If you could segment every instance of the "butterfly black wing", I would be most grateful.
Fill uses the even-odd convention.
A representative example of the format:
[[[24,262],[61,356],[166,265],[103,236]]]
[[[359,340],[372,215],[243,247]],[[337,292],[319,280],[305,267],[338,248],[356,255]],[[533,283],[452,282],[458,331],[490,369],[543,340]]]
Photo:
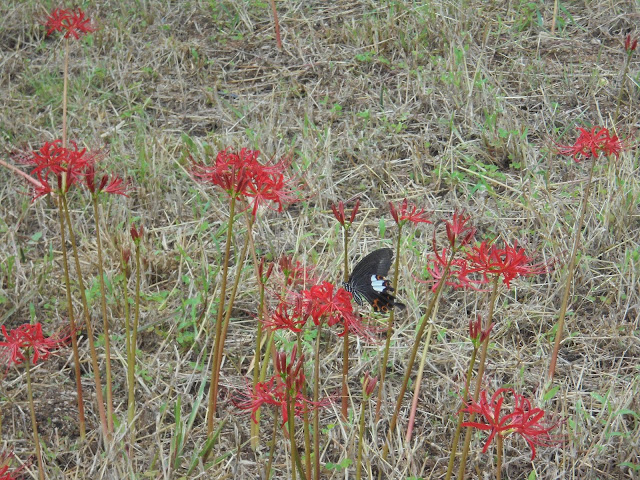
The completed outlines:
[[[354,268],[349,278],[349,283],[355,288],[368,286],[371,282],[371,275],[382,276],[386,276],[392,263],[393,251],[389,248],[381,248],[370,253],[363,258],[359,262]]]
[[[344,284],[345,288],[352,293],[354,298],[358,304],[363,305],[365,300],[372,305],[374,311],[381,312],[386,312],[395,306],[401,309],[406,305],[395,301],[395,297],[391,293],[393,290],[390,281],[385,278],[391,266],[393,255],[393,251],[389,248],[383,248],[374,251],[363,258],[354,268],[349,278],[349,281]]]

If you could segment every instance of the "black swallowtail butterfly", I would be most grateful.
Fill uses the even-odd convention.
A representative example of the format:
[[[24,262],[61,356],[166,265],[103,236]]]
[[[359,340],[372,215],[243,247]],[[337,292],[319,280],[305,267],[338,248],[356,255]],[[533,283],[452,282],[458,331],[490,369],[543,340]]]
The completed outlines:
[[[342,286],[347,291],[352,293],[354,299],[359,305],[363,305],[365,300],[371,304],[374,311],[385,313],[395,306],[400,309],[404,309],[405,305],[396,301],[394,295],[392,295],[393,289],[389,280],[385,278],[391,265],[393,256],[393,251],[389,248],[381,248],[370,253],[361,260],[354,268],[349,278],[348,282],[343,282]]]

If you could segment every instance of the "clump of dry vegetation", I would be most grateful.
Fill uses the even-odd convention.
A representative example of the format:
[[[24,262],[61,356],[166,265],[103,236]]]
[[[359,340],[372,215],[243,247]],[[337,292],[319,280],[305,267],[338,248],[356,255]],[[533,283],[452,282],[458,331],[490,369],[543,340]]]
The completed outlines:
[[[40,478],[268,478],[359,478],[453,478],[464,464],[460,478],[564,478],[636,478],[640,473],[640,240],[640,184],[635,136],[638,120],[637,4],[633,2],[427,1],[275,2],[282,48],[276,42],[272,1],[105,1],[83,6],[93,28],[76,40],[48,34],[43,24],[55,5],[10,0],[0,3],[0,66],[0,322],[7,332],[39,324],[48,333],[77,334],[77,340],[42,362],[15,369],[16,358],[4,347],[0,395],[0,475],[10,475],[9,465]],[[382,247],[393,248],[397,261],[390,273],[398,300],[407,306],[390,317],[349,301],[339,288],[359,259]],[[489,446],[488,433],[469,427],[469,457],[462,461],[467,428],[503,396],[506,407],[538,415],[544,433],[501,431]],[[99,173],[51,172],[50,186],[28,161],[44,148],[86,153]],[[253,416],[256,385],[270,382],[282,403]],[[294,320],[287,330],[274,328],[275,314]],[[35,344],[21,343],[19,352],[29,361]],[[478,267],[466,277],[456,257]],[[522,271],[495,262],[517,258]],[[331,313],[316,303],[324,298],[334,301]],[[228,172],[252,178],[229,184]],[[478,269],[494,247],[494,263]],[[474,236],[455,238],[455,225]],[[37,423],[42,453],[33,447]],[[400,226],[399,211],[415,218]],[[228,171],[210,170],[219,160]],[[77,408],[83,398],[85,423]],[[69,177],[78,188],[66,190]]]

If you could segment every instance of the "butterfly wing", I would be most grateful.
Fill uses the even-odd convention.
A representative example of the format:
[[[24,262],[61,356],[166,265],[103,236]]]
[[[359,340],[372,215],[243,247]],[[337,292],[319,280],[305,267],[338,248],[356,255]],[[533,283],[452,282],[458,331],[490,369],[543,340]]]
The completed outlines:
[[[381,312],[388,312],[394,305],[401,309],[405,307],[402,303],[395,302],[395,298],[391,293],[393,290],[390,281],[385,278],[391,266],[393,255],[393,251],[389,248],[382,248],[372,252],[363,258],[354,268],[349,278],[347,285],[357,303],[361,305],[366,301],[372,305],[374,311]]]

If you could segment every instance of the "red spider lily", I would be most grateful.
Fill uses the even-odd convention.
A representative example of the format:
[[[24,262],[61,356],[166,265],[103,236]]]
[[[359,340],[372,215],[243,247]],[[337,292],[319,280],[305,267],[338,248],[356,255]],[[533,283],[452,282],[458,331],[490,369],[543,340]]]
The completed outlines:
[[[294,403],[295,416],[302,416],[304,409],[311,410],[328,405],[328,400],[323,400],[316,403],[308,399],[303,393],[305,383],[304,368],[304,356],[297,357],[297,350],[295,345],[287,362],[287,353],[279,352],[276,356],[275,361],[277,373],[265,382],[257,382],[255,389],[247,384],[248,388],[243,392],[239,392],[232,400],[236,407],[245,410],[251,410],[253,423],[257,423],[257,411],[264,405],[272,405],[280,409],[283,425],[288,421],[287,395]]]
[[[137,243],[141,240],[144,234],[144,226],[142,225],[139,226],[139,229],[135,228],[137,227],[133,223],[130,229],[130,234],[134,242]]]
[[[513,433],[521,434],[532,450],[531,460],[535,459],[536,451],[535,446],[551,446],[559,444],[559,440],[551,436],[550,432],[557,427],[558,423],[548,426],[541,425],[545,415],[545,411],[539,408],[532,408],[530,401],[510,388],[501,388],[494,393],[490,400],[487,399],[487,392],[483,390],[480,394],[480,400],[476,402],[470,402],[462,411],[466,413],[483,415],[485,423],[475,421],[471,422],[464,422],[462,426],[477,428],[481,430],[491,431],[482,452],[486,453],[494,437],[498,435],[504,438]],[[501,411],[505,398],[504,394],[508,392],[513,396],[513,405],[511,413],[507,413],[501,417]]]
[[[451,262],[447,276],[445,280],[446,285],[453,287],[454,289],[467,288],[474,290],[478,290],[481,284],[486,283],[484,278],[476,279],[468,277],[479,270],[473,268],[469,268],[469,262],[464,258],[454,258]],[[443,247],[440,255],[436,249],[428,260],[426,269],[431,276],[432,287],[431,288],[434,293],[443,279],[444,272],[450,256],[449,248]]]
[[[521,276],[530,276],[547,272],[547,267],[542,264],[530,264],[532,258],[527,256],[523,248],[519,248],[515,242],[513,246],[506,245],[501,249],[492,244],[490,246],[488,241],[484,241],[478,246],[474,246],[471,251],[467,253],[467,259],[473,265],[473,269],[481,273],[484,277],[485,282],[488,282],[487,275],[502,276],[503,282],[510,289],[510,282],[515,278]]]
[[[606,128],[595,126],[590,131],[579,127],[580,134],[573,145],[558,145],[558,152],[562,155],[572,156],[575,162],[598,156],[601,151],[605,155],[618,157],[622,151],[622,144],[617,136],[611,136],[609,130]]]
[[[75,39],[79,39],[81,35],[96,31],[89,18],[85,18],[85,14],[79,7],[77,10],[55,9],[52,12],[47,18],[44,25],[47,29],[47,35],[57,32],[65,32],[64,38],[69,38],[73,36]]]
[[[264,256],[260,260],[258,267],[258,276],[262,284],[265,284],[269,279],[272,273],[274,268],[274,262],[269,262],[266,272],[265,273],[264,268],[266,261]]]
[[[289,287],[293,287],[315,282],[315,277],[313,274],[313,267],[308,267],[298,261],[293,261],[292,257],[284,255],[278,261],[279,270],[284,277],[284,284]]]
[[[360,199],[357,199],[350,216],[348,222],[345,217],[344,204],[341,200],[338,205],[332,204],[331,208],[335,217],[342,226],[344,228],[348,228],[352,224],[359,209],[360,203]]]
[[[304,290],[302,293],[308,313],[312,318],[315,324],[319,325],[323,317],[327,318],[328,325],[332,326],[341,321],[345,323],[353,324],[358,323],[353,311],[352,298],[352,294],[341,287],[334,292],[335,286],[329,282],[323,282],[322,284],[316,285],[309,290]]]
[[[284,160],[271,165],[263,165],[258,160],[260,152],[243,148],[237,154],[229,148],[219,152],[213,165],[193,164],[192,173],[195,178],[219,186],[231,197],[237,198],[244,197],[253,199],[253,207],[252,212],[255,217],[259,206],[271,202],[277,206],[276,210],[281,211],[285,203],[290,203],[297,200],[289,180],[285,179],[284,171],[288,167],[290,162]]]
[[[47,142],[38,150],[33,152],[23,161],[27,164],[36,165],[31,174],[36,176],[41,185],[35,189],[33,200],[54,191],[49,182],[49,176],[52,175],[57,178],[58,191],[64,193],[68,192],[71,186],[78,182],[83,176],[88,163],[91,162],[95,154],[88,154],[86,149],[79,150],[75,142],[71,142],[72,148],[66,148],[62,147],[62,141],[58,139],[52,142]]]
[[[447,237],[452,248],[457,249],[470,243],[473,239],[476,232],[476,228],[469,224],[471,217],[470,215],[466,215],[462,212],[455,210],[451,220],[445,222]]]
[[[45,338],[42,331],[42,326],[39,322],[35,324],[25,324],[8,332],[3,324],[1,329],[6,341],[0,342],[0,347],[2,351],[1,357],[10,365],[18,365],[22,363],[26,360],[25,353],[29,354],[28,349],[33,349],[33,357],[30,358],[31,363],[35,364],[40,360],[45,360],[50,355],[51,351],[57,349],[68,341],[70,335],[61,335]]]
[[[469,337],[473,343],[476,348],[486,340],[495,324],[496,323],[491,323],[488,328],[482,331],[482,318],[478,315],[475,321],[471,319],[469,321]]]
[[[0,480],[16,480],[22,477],[22,473],[26,468],[29,464],[24,464],[17,468],[12,470],[11,472],[9,471],[11,459],[15,456],[12,452],[4,451],[0,455]]]
[[[418,211],[416,206],[412,204],[410,206],[406,198],[396,207],[393,203],[389,203],[390,212],[393,218],[398,225],[401,226],[409,222],[416,224],[421,223],[432,223],[428,218],[424,208]]]
[[[306,322],[307,318],[303,302],[302,297],[298,296],[294,301],[293,306],[285,302],[280,302],[270,317],[263,322],[263,327],[273,330],[288,330],[295,333],[299,333]]]
[[[362,382],[364,398],[368,398],[372,395],[374,391],[378,381],[377,377],[371,377],[369,372],[366,372]]]
[[[635,51],[638,45],[638,38],[633,38],[631,34],[627,34],[625,38],[624,48],[627,54],[630,55]]]
[[[289,165],[289,161],[282,161],[272,165],[260,165],[261,169],[254,177],[253,181],[249,183],[249,190],[247,195],[253,198],[253,207],[252,212],[255,218],[259,206],[271,203],[275,205],[278,212],[282,211],[285,204],[290,204],[298,201],[291,186],[291,181],[285,178],[284,171]]]
[[[96,185],[95,178],[95,162],[88,162],[84,173],[85,183],[88,189],[93,195],[102,192],[112,194],[117,194],[127,196],[126,191],[127,185],[123,184],[123,180],[117,176],[113,176],[109,180],[109,176],[105,174],[100,180],[100,183]]]

